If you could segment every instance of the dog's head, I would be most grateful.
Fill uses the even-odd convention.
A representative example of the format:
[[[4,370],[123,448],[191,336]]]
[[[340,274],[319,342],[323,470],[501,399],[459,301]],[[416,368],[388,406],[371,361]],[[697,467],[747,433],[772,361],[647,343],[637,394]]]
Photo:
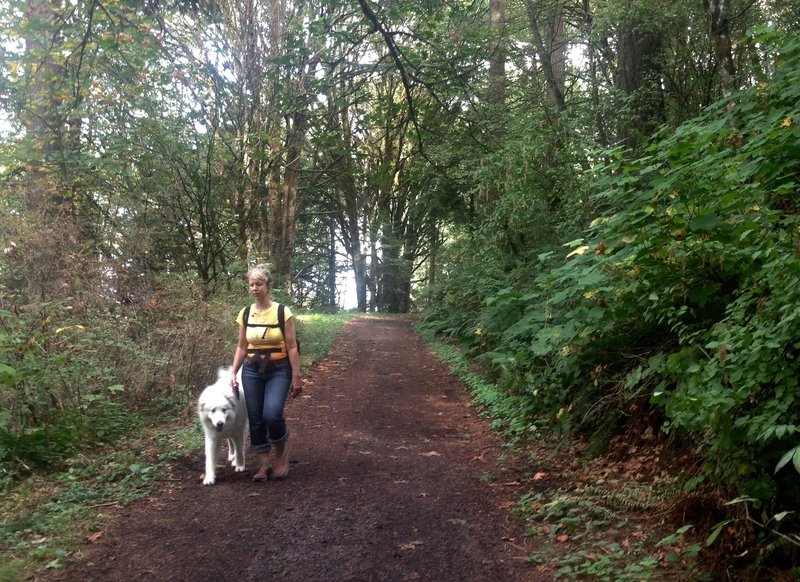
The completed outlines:
[[[227,423],[233,420],[235,413],[236,403],[231,395],[213,403],[209,403],[201,404],[200,409],[200,414],[204,422],[216,429],[218,431],[222,431]]]

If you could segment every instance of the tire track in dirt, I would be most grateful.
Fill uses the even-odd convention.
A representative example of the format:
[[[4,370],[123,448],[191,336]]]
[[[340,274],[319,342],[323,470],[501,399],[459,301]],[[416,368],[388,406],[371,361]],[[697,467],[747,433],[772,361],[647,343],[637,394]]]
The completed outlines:
[[[551,573],[524,560],[536,548],[521,535],[522,524],[508,516],[508,508],[519,493],[495,462],[501,449],[486,420],[475,417],[464,387],[412,332],[409,318],[374,317],[351,320],[331,353],[308,376],[304,395],[288,404],[291,472],[283,482],[252,483],[254,460],[248,455],[248,472],[236,474],[229,466],[219,472],[217,485],[203,488],[198,478],[203,469],[202,450],[174,466],[172,477],[181,483],[122,510],[67,568],[48,576],[47,580],[189,580],[382,581],[421,580],[452,581],[551,581]]]

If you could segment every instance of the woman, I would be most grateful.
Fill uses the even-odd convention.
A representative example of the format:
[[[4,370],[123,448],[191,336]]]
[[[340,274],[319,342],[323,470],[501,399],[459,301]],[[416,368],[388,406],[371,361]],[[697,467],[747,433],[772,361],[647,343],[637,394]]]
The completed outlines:
[[[284,416],[284,407],[288,393],[291,387],[292,398],[298,396],[302,390],[299,354],[297,347],[295,321],[288,307],[284,307],[285,322],[283,335],[278,324],[278,304],[270,298],[272,275],[264,265],[257,265],[248,272],[249,291],[254,300],[253,304],[242,309],[238,315],[239,337],[233,360],[230,383],[234,389],[237,385],[237,372],[243,364],[242,381],[247,407],[252,451],[256,454],[260,466],[252,480],[284,479],[289,473],[287,440],[289,436]],[[270,462],[270,450],[274,451],[274,460]]]

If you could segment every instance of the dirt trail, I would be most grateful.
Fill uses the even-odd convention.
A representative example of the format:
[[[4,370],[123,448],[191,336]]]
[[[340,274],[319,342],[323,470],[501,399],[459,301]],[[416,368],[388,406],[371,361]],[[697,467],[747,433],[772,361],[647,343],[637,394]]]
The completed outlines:
[[[98,581],[175,580],[401,581],[406,580],[467,581],[551,581],[552,574],[523,560],[535,550],[521,534],[522,524],[509,517],[508,510],[520,490],[514,485],[519,475],[511,465],[495,463],[501,449],[486,420],[475,417],[464,388],[414,335],[406,318],[367,318],[351,321],[329,357],[307,375],[305,395],[286,406],[291,436],[290,477],[284,482],[252,483],[253,458],[248,455],[248,472],[236,474],[230,467],[219,472],[216,486],[203,487],[198,478],[204,467],[200,450],[172,468],[176,485],[126,508],[87,545],[79,559],[46,580],[94,580]]]

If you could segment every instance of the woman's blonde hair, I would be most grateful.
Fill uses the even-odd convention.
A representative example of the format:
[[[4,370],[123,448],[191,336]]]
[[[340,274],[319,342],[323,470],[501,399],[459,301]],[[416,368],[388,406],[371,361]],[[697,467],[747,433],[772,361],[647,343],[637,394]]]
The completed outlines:
[[[263,264],[259,264],[252,267],[248,272],[247,279],[254,278],[264,281],[268,285],[272,285],[272,277],[271,273],[267,267]]]

